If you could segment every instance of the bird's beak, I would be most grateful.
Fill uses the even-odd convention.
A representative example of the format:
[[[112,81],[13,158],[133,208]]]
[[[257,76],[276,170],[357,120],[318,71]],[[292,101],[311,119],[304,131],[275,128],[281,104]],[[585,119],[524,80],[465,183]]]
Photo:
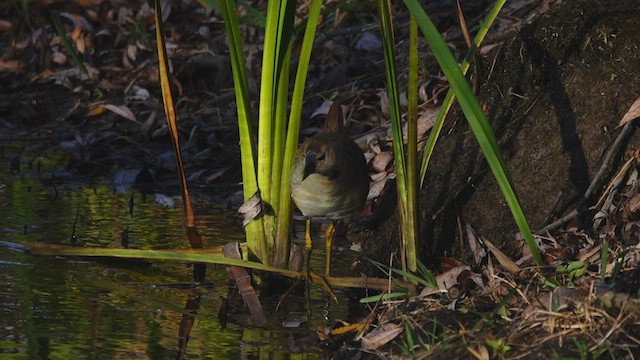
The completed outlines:
[[[305,163],[302,180],[307,179],[305,178],[316,171],[316,151],[315,149],[311,149],[305,153]]]

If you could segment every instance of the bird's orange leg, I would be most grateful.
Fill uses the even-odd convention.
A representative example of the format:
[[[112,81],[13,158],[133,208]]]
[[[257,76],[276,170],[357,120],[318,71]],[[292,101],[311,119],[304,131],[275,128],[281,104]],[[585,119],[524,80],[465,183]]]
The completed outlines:
[[[300,281],[304,281],[305,285],[305,296],[307,300],[307,309],[309,312],[311,308],[310,299],[310,285],[311,281],[318,283],[325,291],[329,296],[337,302],[337,297],[324,277],[315,274],[311,269],[310,264],[312,247],[311,226],[311,221],[309,217],[306,221],[305,233],[304,256],[304,262],[302,272],[302,277],[298,278],[294,284],[281,296],[276,307],[276,311],[279,311],[280,306],[284,300],[297,285],[299,285]]]
[[[312,248],[311,227],[311,220],[307,219],[306,225],[305,236],[305,263],[303,271],[305,278],[305,290],[307,295],[308,305],[310,305],[310,290],[309,286],[311,281],[313,281],[317,283],[324,289],[327,294],[337,302],[337,298],[330,286],[327,282],[325,278],[319,276],[312,271],[310,267],[310,257]],[[335,233],[335,228],[331,233],[331,239],[333,236],[334,231]],[[329,244],[329,249],[331,248],[331,244]]]
[[[307,217],[306,221],[305,232],[305,258],[304,262],[303,273],[305,277],[305,293],[307,300],[307,308],[310,312],[310,286],[311,276],[310,263],[312,247],[311,228],[311,219]]]
[[[336,231],[335,222],[332,221],[328,226],[325,233],[325,244],[326,248],[325,259],[325,277],[329,277],[331,268],[331,257],[333,237]]]

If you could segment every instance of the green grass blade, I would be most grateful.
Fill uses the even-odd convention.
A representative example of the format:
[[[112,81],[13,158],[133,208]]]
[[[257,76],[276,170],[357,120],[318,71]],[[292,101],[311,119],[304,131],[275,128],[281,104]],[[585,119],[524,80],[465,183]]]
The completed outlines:
[[[244,197],[245,201],[258,191],[255,165],[256,155],[252,121],[250,115],[250,101],[248,81],[246,70],[246,65],[244,57],[242,39],[237,15],[233,0],[221,0],[220,3],[225,25],[229,46],[237,107],[238,122],[240,138],[240,144],[242,156],[242,166]]]
[[[258,137],[258,184],[263,200],[269,203],[271,198],[270,196],[272,163],[272,141],[274,124],[273,121],[275,109],[275,94],[277,86],[277,79],[276,75],[278,54],[277,43],[280,7],[283,5],[278,1],[270,1],[268,5],[262,64],[262,72],[260,90],[259,124]]]
[[[394,273],[401,276],[409,281],[414,284],[420,284],[420,285],[437,289],[437,283],[430,278],[422,278],[412,273],[404,271],[399,269],[391,268],[381,263],[374,261],[371,262],[382,272],[387,275],[391,273]],[[427,272],[427,273],[432,275],[431,272]]]
[[[601,281],[605,281],[607,272],[607,266],[609,262],[609,245],[607,240],[605,239],[602,244],[600,256],[600,279]]]
[[[26,252],[32,255],[51,256],[65,256],[138,259],[149,261],[174,261],[188,263],[214,264],[230,266],[236,266],[275,273],[295,279],[302,279],[303,273],[279,268],[256,262],[222,257],[222,247],[198,250],[149,250],[133,249],[80,247],[51,244],[31,243],[20,244],[0,241],[0,246],[9,247],[18,251]],[[373,289],[383,291],[397,289],[411,293],[415,293],[415,289],[409,284],[395,280],[391,281],[387,279],[351,277],[335,277],[323,278],[312,272],[311,281],[318,283],[327,283],[332,287],[352,287]],[[243,244],[238,244],[243,248]]]
[[[278,117],[276,112],[283,113],[287,102],[287,92],[282,90],[281,86],[288,86],[288,70],[283,68],[288,62],[287,57],[292,40],[296,1],[292,0],[286,1],[272,1],[268,3],[262,64],[262,71],[260,91],[260,99],[258,141],[258,186],[263,200],[268,204],[273,205],[273,188],[281,184],[272,184],[273,172],[282,172],[282,168],[274,168],[274,160],[281,149],[275,147],[274,139],[276,128],[285,129],[283,124],[277,125],[276,122],[286,121],[286,116]],[[263,217],[264,230],[268,252],[269,262],[273,260],[276,249],[275,237],[276,233],[276,221],[274,213],[266,213]],[[280,84],[281,80],[286,80],[287,84]]]
[[[429,162],[443,126],[446,117],[455,99],[455,93],[453,89],[449,89],[440,109],[435,123],[428,138],[423,152],[423,156],[420,171],[420,186],[423,186]],[[471,61],[475,55],[480,45],[484,40],[489,29],[496,19],[506,0],[498,0],[494,5],[479,30],[475,38],[472,46],[467,53],[460,66],[462,73],[466,74],[470,66]]]
[[[406,167],[404,155],[405,152],[402,131],[402,124],[399,97],[399,91],[396,62],[395,61],[395,42],[393,32],[393,26],[391,16],[391,5],[390,1],[384,0],[378,0],[378,6],[380,19],[380,23],[385,59],[385,66],[387,82],[387,90],[389,103],[390,117],[392,128],[394,158],[398,182],[398,193],[402,199],[401,203],[406,205],[405,171]]]
[[[85,66],[83,62],[75,48],[66,34],[66,32],[62,25],[58,19],[56,14],[52,13],[51,18],[56,32],[60,38],[64,47],[69,53],[80,70],[89,80],[93,80],[88,70]]]
[[[248,82],[238,18],[233,0],[221,0],[220,4],[224,20],[229,46],[237,107],[238,123],[240,143],[244,200],[248,199],[258,191],[256,168],[257,155],[253,132],[253,127],[250,115],[250,103]],[[268,248],[261,218],[248,223],[245,230],[250,251],[260,259],[268,262]]]
[[[425,280],[426,286],[427,286],[433,289],[438,289],[438,285],[437,282],[436,277],[433,272],[428,269],[422,262],[418,262],[419,272],[419,273],[423,278]]]
[[[251,4],[245,0],[240,0],[238,1],[246,11],[255,21],[252,21],[252,25],[253,24],[263,29],[266,25],[266,19],[264,15],[257,9]]]
[[[402,298],[406,298],[407,296],[412,295],[408,292],[392,292],[388,293],[385,293],[362,298],[358,301],[363,304],[372,303],[376,303],[381,300],[390,300]]]
[[[497,141],[489,123],[477,99],[474,95],[468,82],[462,73],[455,59],[437,30],[427,15],[421,7],[417,0],[404,0],[411,13],[416,19],[443,72],[447,78],[452,88],[458,97],[458,101],[494,175],[518,226],[538,266],[542,266],[543,262],[528,224],[525,218],[515,192],[504,161],[500,153]]]
[[[309,64],[322,5],[322,0],[313,0],[310,7],[296,72],[287,131],[281,174],[285,175],[280,183],[280,198],[278,212],[278,218],[276,242],[277,243],[274,264],[279,265],[285,264],[288,259],[289,239],[289,234],[291,222],[292,202],[291,204],[290,181],[289,177],[293,163],[294,156],[298,146],[302,108]]]
[[[274,148],[273,142],[275,127],[275,121],[281,121],[285,119],[277,119],[275,115],[279,100],[277,97],[281,73],[292,36],[295,5],[295,1],[272,1],[268,4],[262,65],[260,100],[260,115],[258,137],[258,185],[260,189],[262,198],[269,204],[272,200],[272,171],[282,171],[273,168]]]
[[[418,210],[418,162],[417,141],[418,143],[417,126],[418,82],[418,30],[417,23],[413,17],[410,17],[410,26],[409,57],[408,84],[408,108],[407,121],[408,125],[407,138],[406,182],[407,194],[407,216],[404,220],[407,233],[405,243],[405,252],[407,267],[410,271],[417,271],[418,249],[418,231],[419,227],[417,214]]]
[[[408,209],[411,205],[408,197],[407,184],[407,162],[405,156],[404,140],[402,133],[402,123],[399,96],[399,91],[396,62],[395,61],[395,43],[393,31],[392,14],[391,2],[388,0],[378,0],[378,7],[385,59],[385,64],[387,83],[387,91],[389,103],[390,117],[392,130],[394,158],[396,171],[396,178],[399,207],[398,205],[401,233],[403,244],[403,267],[410,266],[409,271],[416,271],[415,260],[408,264],[406,256],[407,249],[412,247],[412,253],[415,254],[415,242],[416,236],[415,229],[411,225],[414,219],[410,219],[413,215],[412,211]]]
[[[232,266],[238,266],[252,269],[272,272],[291,277],[299,277],[300,273],[293,271],[272,267],[261,263],[243,260],[229,258],[219,255],[213,255],[209,253],[204,254],[182,253],[170,251],[154,250],[122,249],[92,248],[67,247],[62,248],[40,247],[30,249],[30,253],[37,255],[43,255],[97,257],[109,257],[150,260],[173,261],[205,263]]]
[[[215,0],[197,0],[198,3],[207,8],[213,9],[214,11],[219,12],[221,11],[222,5],[221,7],[221,2],[226,0],[219,0],[221,1]]]
[[[283,167],[286,139],[286,134],[288,119],[288,107],[289,83],[292,46],[290,41],[287,51],[287,55],[284,59],[278,83],[277,94],[276,98],[275,125],[273,143],[273,167],[271,185],[272,189],[271,204],[275,212],[278,213],[280,206],[280,196],[283,186],[282,179],[288,179],[288,175],[284,176]]]

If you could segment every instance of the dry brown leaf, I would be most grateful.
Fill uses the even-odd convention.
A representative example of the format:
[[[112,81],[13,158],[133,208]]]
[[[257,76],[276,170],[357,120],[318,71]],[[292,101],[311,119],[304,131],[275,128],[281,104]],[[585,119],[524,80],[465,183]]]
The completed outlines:
[[[560,287],[548,292],[542,293],[524,309],[523,316],[525,319],[541,311],[551,311],[555,312],[564,308],[571,304],[584,302],[587,298],[588,292],[582,289]]]
[[[67,12],[61,12],[59,16],[74,23],[74,29],[79,29],[85,32],[92,33],[94,29],[90,22],[82,16],[74,14]],[[75,41],[78,37],[71,37]]]
[[[373,350],[377,349],[386,344],[394,339],[403,332],[403,327],[400,325],[392,323],[386,323],[372,331],[365,336],[362,340],[362,348],[365,350]]]
[[[223,168],[212,170],[212,171],[209,175],[205,177],[205,183],[210,183],[212,182],[224,174],[228,169],[227,167],[223,167]]]
[[[88,114],[90,116],[97,116],[103,114],[107,109],[101,106],[95,106],[91,108]]]
[[[601,243],[596,245],[588,249],[583,250],[578,253],[576,257],[577,260],[585,262],[592,262],[595,260],[599,257],[602,247]]]
[[[354,332],[358,333],[360,332],[365,328],[366,324],[365,322],[358,322],[354,323],[343,323],[344,325],[338,327],[330,330],[329,329],[329,333],[333,336],[341,335],[350,332]]]
[[[62,65],[66,63],[67,62],[67,58],[66,55],[61,52],[55,51],[52,55],[52,60],[55,64]]]
[[[374,171],[380,172],[387,171],[391,165],[393,161],[393,155],[389,152],[380,152],[372,159],[371,164]]]
[[[355,139],[354,140],[363,151],[370,150],[374,152],[379,152],[379,146],[375,145],[381,142],[381,139],[386,139],[387,135],[387,128],[383,127],[380,127],[376,129],[368,132]],[[378,151],[372,148],[376,146],[378,147]]]
[[[326,115],[328,114],[332,104],[333,104],[333,101],[329,100],[325,100],[312,114],[310,118],[321,115]]]
[[[132,121],[137,122],[136,116],[133,113],[127,106],[120,106],[108,104],[104,105],[100,105],[103,107],[123,117]]]
[[[70,35],[70,36],[74,43],[78,52],[78,53],[82,54],[86,53],[87,49],[87,45],[84,33],[81,28],[75,28]]]
[[[132,95],[128,95],[125,99],[125,101],[129,103],[132,102],[142,102],[147,100],[150,98],[150,94],[148,90],[144,88],[137,86],[134,85],[131,90]]]
[[[637,98],[626,113],[620,121],[618,125],[618,127],[620,127],[633,120],[639,117],[640,117],[640,98]]]
[[[458,297],[471,292],[476,294],[483,293],[486,287],[482,279],[482,275],[471,271],[469,266],[464,265],[452,268],[436,276],[436,281],[439,289],[435,289],[428,287],[423,288],[419,296],[422,297],[437,293],[448,292],[450,297],[458,298]]]
[[[425,287],[420,294],[420,296],[424,296],[441,291],[446,291],[458,283],[458,278],[462,272],[471,270],[469,266],[459,266],[450,269],[436,276],[436,281],[438,286],[438,290],[432,289],[428,287]]]
[[[263,214],[266,210],[266,205],[262,200],[259,193],[257,192],[242,204],[238,210],[238,213],[243,214],[243,226],[245,226],[251,221],[257,218]]]
[[[487,254],[482,242],[482,241],[477,235],[475,231],[471,225],[467,224],[466,227],[467,234],[467,238],[469,246],[474,258],[474,262],[477,264],[481,264],[482,260],[486,257]]]
[[[5,20],[0,20],[0,31],[7,31],[11,29],[13,25],[12,22]]]
[[[131,60],[134,61],[137,59],[137,54],[138,50],[137,46],[133,45],[128,45],[125,52],[127,57]]]
[[[434,125],[441,107],[432,107],[426,108],[418,118],[418,139],[420,140],[425,138],[426,132],[430,130]]]
[[[488,349],[483,345],[478,345],[477,350],[469,346],[465,348],[476,358],[474,359],[483,360],[487,360],[491,359]]]
[[[484,238],[483,241],[487,247],[492,253],[503,267],[506,270],[511,273],[517,273],[521,271],[518,265],[507,256],[494,246],[491,242]]]
[[[4,60],[0,59],[0,71],[5,72],[21,72],[25,69],[25,65],[22,61],[16,60]]]
[[[380,108],[385,118],[389,118],[390,114],[389,101],[386,91],[380,91],[376,94],[379,98],[380,104]]]
[[[365,160],[367,164],[376,156],[376,153],[370,150],[363,153]]]
[[[457,259],[450,257],[444,257],[440,259],[440,268],[445,272],[453,268],[459,267],[466,266],[466,264]]]
[[[368,201],[377,198],[383,194],[387,180],[396,178],[396,173],[382,172],[372,175],[372,181],[370,184],[370,188],[369,193],[367,199]]]
[[[429,107],[424,110],[418,117],[417,122],[417,139],[423,147],[424,143],[420,141],[425,138],[426,133],[432,128],[435,123],[440,107]],[[403,125],[403,136],[407,138],[408,130],[408,124],[405,122]]]
[[[155,125],[157,118],[158,112],[157,110],[153,110],[149,115],[142,125],[141,124],[140,131],[142,133],[146,133],[150,131]]]
[[[637,212],[640,208],[640,194],[635,194],[632,198],[628,200],[627,206],[629,213],[633,213]]]

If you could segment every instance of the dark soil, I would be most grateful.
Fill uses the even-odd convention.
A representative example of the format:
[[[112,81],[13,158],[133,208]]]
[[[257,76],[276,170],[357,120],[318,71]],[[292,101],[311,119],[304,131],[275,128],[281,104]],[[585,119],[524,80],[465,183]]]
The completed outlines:
[[[578,1],[565,2],[526,25],[513,37],[476,61],[472,80],[480,85],[480,99],[487,109],[487,114],[502,148],[521,203],[532,230],[541,229],[550,222],[578,207],[583,215],[573,226],[589,227],[587,210],[601,192],[596,190],[593,197],[582,199],[594,176],[601,166],[606,152],[620,132],[616,125],[640,93],[640,84],[634,75],[640,71],[639,31],[640,12],[635,1]],[[517,228],[507,205],[461,112],[457,111],[448,118],[429,168],[421,198],[421,220],[424,233],[423,252],[439,256],[451,252],[455,258],[464,259],[466,251],[459,246],[457,221],[460,217],[477,229],[480,235],[506,247],[513,254],[518,252],[515,247],[509,248],[516,236]],[[370,242],[388,244],[389,237],[397,237],[396,221],[394,216],[379,229],[365,235]],[[620,153],[596,189],[602,189],[626,154]],[[629,141],[628,149],[636,148],[637,139],[633,136]]]

